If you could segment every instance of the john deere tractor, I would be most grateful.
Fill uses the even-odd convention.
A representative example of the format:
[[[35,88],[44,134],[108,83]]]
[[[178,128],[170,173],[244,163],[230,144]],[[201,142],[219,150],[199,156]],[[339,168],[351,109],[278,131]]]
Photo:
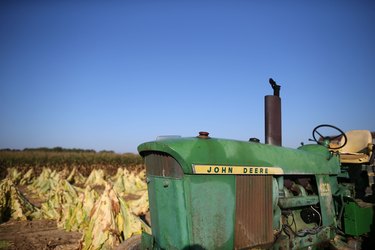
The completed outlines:
[[[371,190],[359,180],[364,180],[371,184],[372,170],[374,166],[373,141],[370,131],[350,131],[346,133],[331,125],[321,125],[312,130],[314,143],[294,149],[281,147],[281,109],[280,86],[270,78],[270,83],[274,91],[273,95],[265,95],[265,144],[255,138],[245,141],[222,139],[212,137],[206,132],[201,132],[196,136],[187,138],[175,137],[162,137],[154,141],[141,144],[138,148],[140,154],[144,159],[146,167],[151,221],[151,227],[142,233],[141,240],[138,244],[143,249],[326,249],[351,249],[365,248],[370,245],[373,226],[373,206],[370,202]],[[332,131],[327,134],[321,132],[328,128]],[[365,178],[360,177],[366,172]]]

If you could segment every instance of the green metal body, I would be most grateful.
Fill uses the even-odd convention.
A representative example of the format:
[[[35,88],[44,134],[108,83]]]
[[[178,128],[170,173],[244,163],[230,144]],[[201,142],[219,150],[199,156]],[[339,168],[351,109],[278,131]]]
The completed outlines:
[[[281,167],[285,174],[338,174],[340,171],[340,165],[337,157],[333,157],[325,147],[317,145],[306,145],[301,147],[298,150],[265,144],[232,140],[211,138],[209,139],[203,139],[195,138],[189,138],[165,140],[150,142],[142,144],[137,148],[141,155],[146,151],[158,151],[168,153],[179,162],[185,174],[193,174],[192,168],[192,164],[207,164],[214,165],[218,164],[225,165],[249,165],[256,166]]]
[[[185,176],[185,180],[168,180],[167,185],[161,177],[150,177],[149,188],[149,195],[152,224],[152,232],[159,246],[166,249],[181,249],[188,246],[197,245],[204,246],[209,249],[230,249],[232,245],[233,241],[234,209],[234,178],[226,176]]]
[[[172,139],[149,142],[139,145],[138,150],[146,160],[152,235],[144,234],[142,240],[143,249],[234,249],[239,243],[235,231],[239,224],[237,216],[240,202],[237,194],[239,186],[238,175],[228,173],[229,169],[242,169],[246,165],[250,172],[254,169],[254,173],[245,173],[256,178],[263,176],[271,176],[271,181],[264,192],[271,192],[272,211],[271,226],[274,233],[271,238],[276,237],[277,241],[261,246],[261,248],[273,248],[298,249],[310,246],[314,246],[330,241],[334,238],[337,225],[338,206],[334,198],[337,193],[345,193],[336,178],[340,173],[340,165],[338,157],[330,153],[325,147],[318,145],[307,145],[294,149],[252,142],[210,138],[193,138]],[[295,222],[293,228],[299,231],[305,228],[309,229],[319,227],[319,231],[315,234],[309,234],[304,236],[288,235],[284,233],[282,222],[282,214],[288,212]],[[284,187],[284,181],[298,178],[310,178],[316,188],[315,194],[307,194],[304,188],[297,184],[291,189],[296,188],[300,190],[298,195]],[[303,209],[313,206],[320,206],[320,221],[315,223],[305,223],[300,215]],[[194,167],[199,165],[217,167],[218,172],[214,174],[205,174],[194,172]],[[359,225],[346,224],[350,229]],[[241,213],[253,213],[242,208]],[[345,217],[351,218],[350,212],[345,212]],[[361,233],[366,230],[358,230],[354,233]],[[153,159],[147,157],[151,155],[157,155]],[[268,229],[261,226],[259,230]],[[255,171],[270,171],[260,173]],[[255,179],[249,179],[250,183]]]
[[[345,207],[344,221],[345,229],[345,233],[349,235],[355,236],[359,236],[364,234],[370,231],[373,220],[370,218],[373,218],[373,207],[368,206],[362,207],[360,207],[357,203],[353,201],[348,201],[350,202],[346,202]]]

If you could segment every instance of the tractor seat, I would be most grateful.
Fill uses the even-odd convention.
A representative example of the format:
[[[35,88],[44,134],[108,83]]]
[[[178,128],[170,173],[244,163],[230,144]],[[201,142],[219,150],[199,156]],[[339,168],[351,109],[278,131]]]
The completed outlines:
[[[352,163],[356,164],[363,163],[369,163],[372,153],[373,146],[371,133],[367,130],[352,130],[345,133],[347,138],[347,142],[345,146],[339,149],[338,150],[340,157],[341,163]],[[342,137],[340,143],[341,145],[344,141],[344,137]]]

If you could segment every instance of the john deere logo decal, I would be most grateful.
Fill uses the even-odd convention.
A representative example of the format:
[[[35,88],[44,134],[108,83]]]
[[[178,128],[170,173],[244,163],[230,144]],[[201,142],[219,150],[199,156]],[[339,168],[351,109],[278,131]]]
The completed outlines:
[[[245,166],[233,166],[211,165],[193,165],[193,172],[196,174],[222,174],[243,175],[279,175],[283,174],[283,170],[281,168],[277,167],[267,167]]]

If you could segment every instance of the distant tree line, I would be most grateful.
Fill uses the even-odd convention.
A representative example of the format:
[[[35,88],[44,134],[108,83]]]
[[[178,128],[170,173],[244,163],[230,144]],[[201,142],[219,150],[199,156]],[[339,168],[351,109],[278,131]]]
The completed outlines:
[[[0,149],[0,151],[14,151],[12,152],[19,151],[31,151],[50,152],[67,152],[86,153],[96,153],[96,151],[92,149],[83,149],[75,148],[69,149],[71,148],[55,147],[51,148],[45,147],[40,147],[38,148],[26,148],[22,150],[16,149],[12,149],[8,148]],[[99,153],[111,153],[115,154],[115,152],[111,150],[101,150],[103,151],[99,151]]]
[[[80,169],[85,169],[85,173],[89,173],[93,169],[98,168],[105,169],[110,172],[114,172],[120,167],[131,167],[143,165],[143,159],[137,154],[129,153],[119,154],[112,151],[107,151],[105,150],[97,152],[95,150],[73,149],[66,149],[59,147],[53,148],[37,148],[20,150],[4,149],[0,149],[0,176],[4,176],[7,168],[16,168],[23,172],[30,168],[32,168],[38,172],[44,167],[47,167],[57,169],[62,169],[66,168],[70,169],[76,167]]]

